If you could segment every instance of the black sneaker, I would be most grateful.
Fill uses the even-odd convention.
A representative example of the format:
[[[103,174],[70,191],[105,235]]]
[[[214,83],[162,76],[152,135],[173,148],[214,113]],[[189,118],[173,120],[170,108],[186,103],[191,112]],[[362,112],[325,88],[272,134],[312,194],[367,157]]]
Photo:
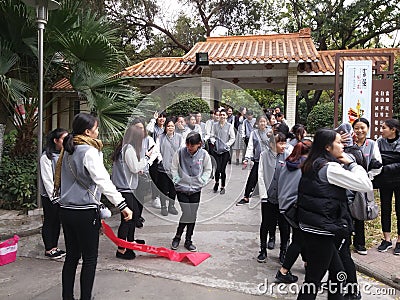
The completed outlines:
[[[249,200],[245,200],[243,197],[239,202],[236,203],[236,206],[241,206],[249,203]]]
[[[168,210],[166,206],[162,206],[161,209],[161,215],[163,216],[167,216],[168,214]]]
[[[58,248],[56,250],[61,256],[62,257],[66,256],[66,252]]]
[[[349,293],[344,295],[345,300],[346,299],[353,300],[358,300],[362,299],[361,292],[359,291],[355,293]]]
[[[118,251],[116,251],[116,258],[127,260],[131,260],[135,259],[136,255],[133,251],[134,250],[126,249],[125,253],[122,253]]]
[[[197,251],[197,247],[191,242],[193,241],[185,241],[184,246],[186,249],[192,252],[196,252]]]
[[[265,263],[267,259],[267,254],[265,250],[266,249],[261,249],[257,258],[257,262],[261,263]]]
[[[60,259],[62,257],[61,253],[58,253],[60,252],[56,250],[52,250],[49,252],[45,252],[45,256],[50,258],[51,259]]]
[[[382,241],[379,247],[378,246],[378,251],[381,252],[386,252],[389,248],[390,250],[393,246],[393,245],[391,241],[390,242],[383,239],[382,240]]]
[[[283,264],[285,259],[286,251],[287,250],[280,250],[279,257],[279,261],[282,266]]]
[[[172,205],[171,204],[168,208],[168,213],[171,213],[173,215],[177,215],[178,213],[177,209]]]
[[[135,226],[135,227],[141,229],[139,228],[143,228],[143,223],[140,219],[140,218],[136,221]]]
[[[354,248],[357,253],[361,255],[367,255],[367,250],[365,246],[359,245],[354,245]]]
[[[275,236],[271,237],[270,237],[267,244],[267,248],[270,250],[274,249],[275,245]]]
[[[279,269],[275,277],[276,281],[276,282],[281,283],[285,283],[289,284],[294,283],[298,281],[298,277],[294,275],[289,271],[284,275],[280,271]]]
[[[214,193],[217,193],[218,191],[219,183],[215,183],[214,187],[213,188]]]
[[[176,238],[173,238],[171,246],[171,249],[174,250],[178,249],[180,243],[180,239],[175,237]]]
[[[394,253],[394,255],[400,255],[400,242],[397,242],[395,246]]]
[[[225,194],[225,188],[221,188],[220,193],[221,194]]]

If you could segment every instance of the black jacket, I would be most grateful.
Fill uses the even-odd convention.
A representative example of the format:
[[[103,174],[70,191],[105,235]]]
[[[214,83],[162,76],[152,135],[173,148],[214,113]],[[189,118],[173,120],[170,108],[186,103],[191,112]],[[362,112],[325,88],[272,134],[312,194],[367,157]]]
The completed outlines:
[[[375,188],[381,188],[387,186],[400,186],[400,152],[388,151],[381,151],[382,161],[383,166],[381,173],[374,178],[373,183]]]
[[[352,231],[352,222],[348,207],[346,192],[344,188],[331,184],[326,179],[327,166],[326,164],[319,169],[315,169],[311,172],[302,175],[299,185],[298,194],[298,215],[300,228],[304,231],[316,234],[327,235],[335,235],[339,237],[344,237],[349,236]]]

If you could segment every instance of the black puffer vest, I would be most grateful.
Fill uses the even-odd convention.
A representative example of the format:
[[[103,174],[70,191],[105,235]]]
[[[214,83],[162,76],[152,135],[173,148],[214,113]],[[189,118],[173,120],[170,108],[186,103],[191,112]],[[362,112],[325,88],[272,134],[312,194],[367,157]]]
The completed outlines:
[[[306,174],[303,174],[299,182],[298,197],[298,214],[300,226],[303,230],[314,234],[331,235],[335,235],[340,233],[340,235],[346,235],[352,233],[352,223],[348,208],[347,198],[345,189],[331,184],[325,180],[320,179],[326,176],[328,165],[322,161],[316,161],[313,166],[323,165]]]

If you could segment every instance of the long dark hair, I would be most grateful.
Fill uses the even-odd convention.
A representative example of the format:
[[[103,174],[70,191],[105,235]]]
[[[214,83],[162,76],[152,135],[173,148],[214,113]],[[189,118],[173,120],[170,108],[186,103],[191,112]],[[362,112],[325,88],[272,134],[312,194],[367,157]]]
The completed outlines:
[[[138,160],[140,160],[140,156],[142,149],[143,141],[146,136],[146,132],[145,125],[142,119],[138,118],[135,118],[131,123],[131,124],[127,129],[125,133],[122,145],[128,144],[132,145],[135,150],[136,154]],[[136,126],[135,125],[137,124],[142,124],[143,126],[143,130]]]
[[[45,151],[47,158],[51,159],[53,153],[57,153],[59,152],[56,148],[56,143],[55,145],[54,139],[60,139],[60,137],[64,134],[68,132],[66,129],[60,128],[56,128],[47,135],[46,142]]]
[[[313,170],[314,166],[314,162],[321,159],[321,164],[325,162],[332,161],[339,161],[329,153],[326,149],[327,146],[332,146],[335,140],[337,135],[336,131],[329,129],[324,128],[318,130],[315,134],[313,143],[309,154],[303,165],[302,170],[303,173],[307,173]],[[317,169],[323,166],[319,165],[315,167],[318,168]]]
[[[294,147],[291,153],[287,158],[286,160],[291,162],[295,162],[299,160],[302,156],[306,155],[310,152],[312,145],[312,144],[311,140],[304,140],[299,142],[294,146]]]
[[[85,113],[80,113],[76,115],[75,116],[72,123],[72,127],[73,131],[64,138],[63,142],[63,146],[65,150],[66,151],[70,154],[72,154],[73,153],[75,149],[75,145],[73,143],[73,138],[74,136],[84,134],[85,130],[88,129],[92,129],[97,123],[98,125],[98,119],[93,115]]]

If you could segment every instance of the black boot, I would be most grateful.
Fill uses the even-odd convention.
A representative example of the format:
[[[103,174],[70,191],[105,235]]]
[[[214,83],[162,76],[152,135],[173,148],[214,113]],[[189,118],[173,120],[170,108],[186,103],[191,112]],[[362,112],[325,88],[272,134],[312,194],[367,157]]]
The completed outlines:
[[[260,247],[260,251],[258,257],[257,256],[257,261],[260,263],[265,263],[267,258],[267,256],[266,243],[264,242],[262,243],[261,243]]]

